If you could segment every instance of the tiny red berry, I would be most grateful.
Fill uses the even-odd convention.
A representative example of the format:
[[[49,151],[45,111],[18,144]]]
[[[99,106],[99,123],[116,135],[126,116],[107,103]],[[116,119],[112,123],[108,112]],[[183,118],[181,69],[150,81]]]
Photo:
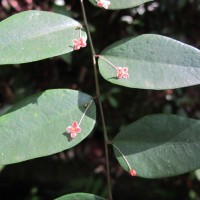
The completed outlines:
[[[136,176],[137,174],[135,170],[133,169],[132,168],[129,172],[130,175],[132,176]]]
[[[108,9],[108,8],[111,3],[109,0],[98,0],[97,2],[97,6],[100,7],[105,8],[103,9]]]

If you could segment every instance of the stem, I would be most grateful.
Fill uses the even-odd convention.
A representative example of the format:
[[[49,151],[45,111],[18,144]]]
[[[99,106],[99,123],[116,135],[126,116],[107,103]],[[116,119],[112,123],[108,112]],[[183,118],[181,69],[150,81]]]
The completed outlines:
[[[111,183],[110,171],[109,162],[108,146],[107,141],[108,143],[108,139],[107,132],[105,122],[104,114],[101,101],[100,100],[100,90],[98,77],[96,60],[95,56],[96,54],[95,52],[93,43],[89,29],[87,19],[84,5],[83,0],[80,0],[82,11],[84,23],[86,27],[86,31],[88,36],[89,44],[90,46],[93,63],[94,76],[95,80],[96,94],[99,106],[101,118],[102,120],[103,131],[104,139],[104,143],[106,162],[106,171],[107,175],[108,193],[108,200],[112,200]]]
[[[88,109],[93,101],[92,99],[87,106],[79,122],[79,127]]]
[[[119,148],[114,144],[110,142],[110,144],[114,146],[122,156],[128,166],[129,170],[131,170],[132,169],[128,161]]]
[[[102,56],[100,55],[95,55],[95,57],[99,57],[100,58],[110,65],[115,69],[117,70],[116,66],[115,66],[110,62]]]

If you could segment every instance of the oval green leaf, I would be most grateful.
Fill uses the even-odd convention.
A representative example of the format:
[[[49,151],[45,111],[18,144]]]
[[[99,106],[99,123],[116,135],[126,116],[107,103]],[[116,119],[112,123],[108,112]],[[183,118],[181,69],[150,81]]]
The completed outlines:
[[[76,145],[89,135],[93,128],[95,123],[96,117],[95,103],[92,101],[92,97],[84,93],[73,90],[61,89],[53,89],[55,90],[50,90],[28,97],[11,108],[8,113],[0,117],[0,136],[1,140],[0,151],[0,165],[4,165],[23,161],[39,157],[50,155],[70,148]],[[80,122],[84,112],[86,112],[80,125],[81,131],[74,139],[70,139],[70,134],[66,134],[66,128],[71,125],[75,121]],[[86,107],[90,101],[91,103],[86,111]]]
[[[129,78],[125,79],[126,78],[118,79],[116,77],[116,70],[103,60],[101,59],[98,60],[101,75],[108,81],[115,84],[123,86],[132,88],[151,89],[159,90],[160,89],[171,89],[200,84],[200,51],[195,48],[170,38],[162,36],[151,34],[147,34],[134,38],[130,38],[119,41],[106,48],[101,54],[104,58],[116,66],[128,67],[129,71]]]
[[[114,138],[113,143],[115,145],[120,149],[132,168],[136,171],[138,176],[148,178],[157,178],[173,176],[192,171],[200,167],[200,121],[198,120],[190,119],[173,115],[157,114],[159,115],[151,115],[143,118],[125,128]],[[125,170],[129,171],[128,167],[124,160],[115,147],[113,147],[116,156],[120,164]]]
[[[124,9],[138,6],[139,5],[143,4],[147,2],[154,1],[152,0],[109,0],[110,2],[110,6],[107,8],[112,10],[119,9]],[[89,0],[93,5],[97,6],[97,2],[100,0]]]
[[[67,195],[54,199],[57,200],[106,200],[98,196],[92,194],[84,193],[75,193]]]
[[[40,11],[26,11],[14,15],[6,19],[0,23],[0,65],[7,64],[14,64],[25,63],[39,60],[52,57],[63,54],[73,51],[73,44],[72,40],[78,38],[80,30],[76,28],[81,26],[78,22],[66,16],[50,12]],[[86,38],[85,32],[82,32],[83,37]]]

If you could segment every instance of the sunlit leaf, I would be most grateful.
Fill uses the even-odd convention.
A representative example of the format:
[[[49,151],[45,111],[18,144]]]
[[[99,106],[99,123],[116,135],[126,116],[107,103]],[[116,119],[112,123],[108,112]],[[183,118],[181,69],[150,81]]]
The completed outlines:
[[[123,9],[128,8],[135,7],[139,5],[144,4],[144,3],[152,1],[153,0],[110,0],[110,7],[109,5],[108,9]],[[89,0],[93,5],[97,6],[97,2],[100,0]]]
[[[124,39],[113,44],[106,48],[101,54],[103,57],[114,65],[118,67],[128,67],[129,78],[125,79],[125,78],[120,79],[116,78],[116,70],[103,60],[101,59],[98,60],[101,75],[107,80],[112,83],[132,88],[153,89],[159,90],[160,89],[170,89],[177,88],[199,84],[200,82],[200,50],[170,38],[162,36],[151,34],[147,34],[134,38]]]
[[[78,22],[66,16],[50,12],[40,11],[26,11],[14,15],[6,19],[0,23],[0,65],[6,64],[10,64],[25,63],[39,60],[67,53],[73,51],[73,44],[72,40],[78,38],[80,30],[76,28],[81,26]],[[85,38],[86,36],[85,32],[82,32],[82,36]]]
[[[34,158],[50,155],[72,147],[79,143],[90,134],[94,126],[96,118],[96,114],[95,103],[91,101],[92,97],[86,94],[74,90],[60,89],[53,90],[49,90],[29,97],[25,99],[11,108],[8,113],[0,117],[0,136],[1,140],[0,151],[0,165],[14,163]],[[66,134],[66,128],[72,124],[74,120],[78,122],[81,120],[82,116],[84,116],[80,125],[81,131],[74,139],[71,139],[70,134]],[[89,107],[85,107],[90,103],[91,103]],[[88,108],[86,113],[86,108]]]

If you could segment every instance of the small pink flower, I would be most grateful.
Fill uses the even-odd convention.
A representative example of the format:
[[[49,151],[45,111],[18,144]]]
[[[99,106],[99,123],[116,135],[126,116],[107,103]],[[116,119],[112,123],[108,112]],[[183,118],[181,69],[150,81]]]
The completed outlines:
[[[137,174],[135,170],[133,169],[132,168],[129,172],[130,175],[132,176],[136,176]]]
[[[79,50],[82,46],[82,48],[87,46],[86,41],[86,39],[82,37],[78,38],[80,39],[73,39],[72,41],[74,45],[74,50]]]
[[[77,134],[81,132],[81,127],[80,129],[79,125],[77,121],[75,121],[71,124],[73,125],[66,128],[67,134],[68,132],[73,140],[77,135]]]
[[[110,5],[110,1],[108,0],[98,0],[97,3],[98,8],[99,7],[104,7],[102,8],[108,9],[109,5]]]
[[[129,76],[128,71],[128,67],[116,67],[117,73],[117,78],[121,79],[122,78],[128,78]]]

